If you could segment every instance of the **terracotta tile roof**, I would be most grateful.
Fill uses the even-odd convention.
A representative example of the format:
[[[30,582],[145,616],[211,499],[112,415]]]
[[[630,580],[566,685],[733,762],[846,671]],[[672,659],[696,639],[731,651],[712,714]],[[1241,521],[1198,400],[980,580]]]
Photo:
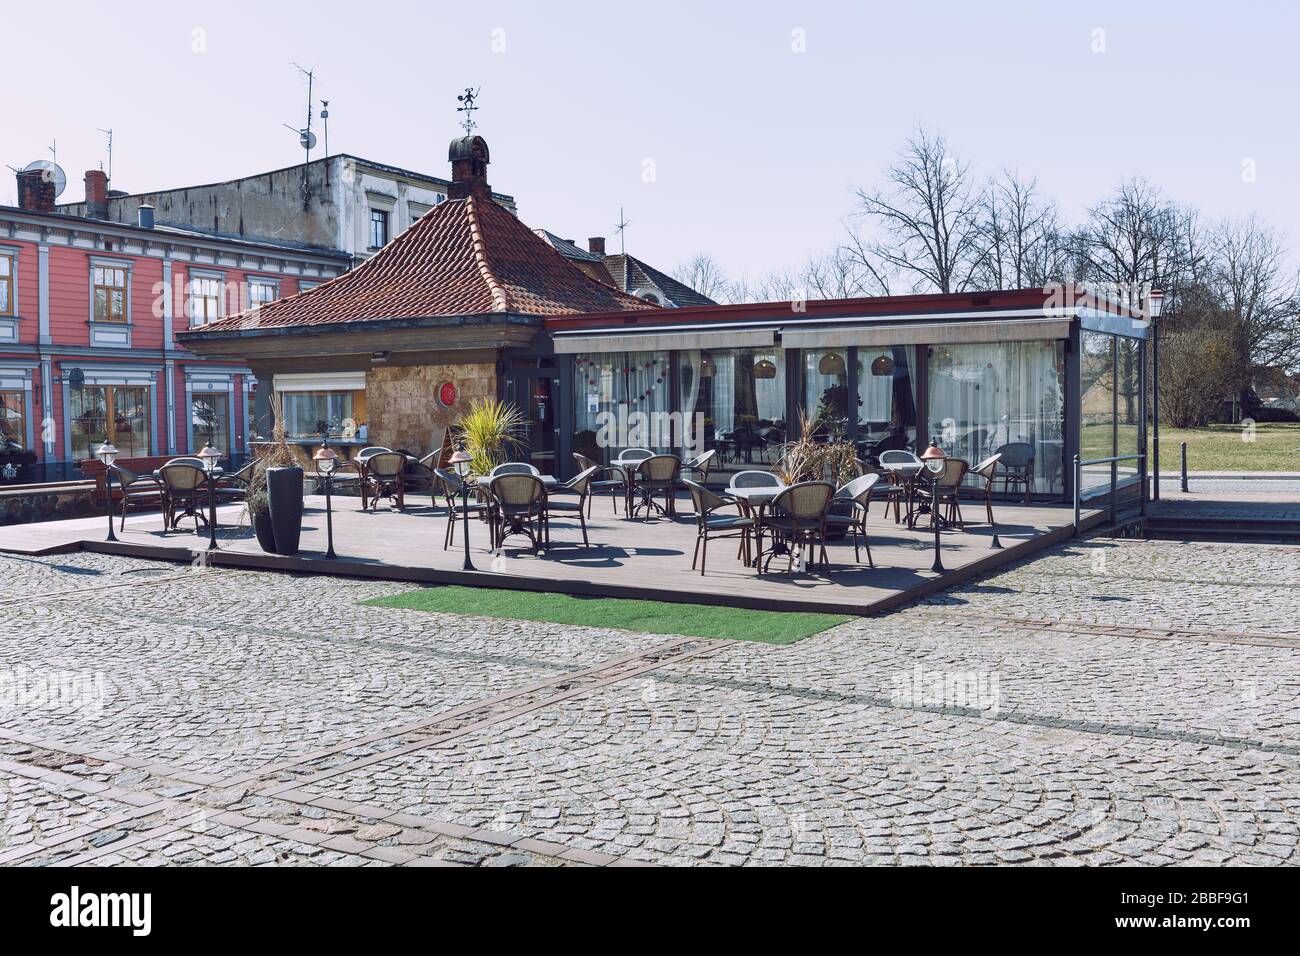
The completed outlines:
[[[653,305],[590,278],[500,205],[481,194],[438,204],[407,231],[355,269],[305,292],[226,318],[193,331],[197,334],[304,326],[318,326],[363,321],[504,313],[563,315],[591,312],[654,309]]]

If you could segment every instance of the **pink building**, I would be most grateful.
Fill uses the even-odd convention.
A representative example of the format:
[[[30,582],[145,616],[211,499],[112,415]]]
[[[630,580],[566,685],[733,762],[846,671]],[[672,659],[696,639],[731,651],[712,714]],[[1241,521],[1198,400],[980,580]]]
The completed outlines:
[[[126,458],[191,453],[210,439],[234,460],[246,453],[254,377],[243,365],[200,360],[175,341],[174,334],[266,302],[293,295],[348,270],[352,259],[338,250],[240,239],[155,221],[152,207],[141,205],[135,225],[55,212],[53,184],[36,171],[19,173],[19,207],[0,206],[0,481],[21,483],[81,477],[75,466],[108,439]],[[108,196],[103,172],[86,172],[86,191],[90,212]]]

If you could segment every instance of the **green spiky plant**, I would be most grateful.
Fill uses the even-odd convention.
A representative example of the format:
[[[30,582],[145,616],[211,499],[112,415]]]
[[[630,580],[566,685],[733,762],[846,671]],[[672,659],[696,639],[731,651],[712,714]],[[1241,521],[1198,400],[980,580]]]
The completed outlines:
[[[453,427],[458,441],[471,457],[470,473],[476,476],[486,476],[493,468],[509,459],[510,453],[524,447],[528,424],[523,415],[515,405],[493,399],[476,399],[471,403],[470,408]]]

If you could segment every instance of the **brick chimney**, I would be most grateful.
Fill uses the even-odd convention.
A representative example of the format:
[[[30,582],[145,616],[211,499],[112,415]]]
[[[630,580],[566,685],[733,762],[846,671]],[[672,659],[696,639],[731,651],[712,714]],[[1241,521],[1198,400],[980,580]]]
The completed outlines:
[[[591,253],[602,257],[606,255],[605,237],[592,237],[588,239],[588,248]]]
[[[46,175],[43,169],[18,171],[17,178],[18,205],[21,209],[41,212],[52,213],[55,209],[55,184],[53,178]]]
[[[486,168],[490,161],[488,146],[482,136],[468,135],[451,141],[448,157],[452,167],[452,182],[448,190],[448,200],[464,199],[471,195],[490,198],[490,188],[486,179]]]
[[[108,219],[108,203],[107,176],[103,170],[87,170],[84,177],[85,187],[86,214],[88,218],[101,219]]]

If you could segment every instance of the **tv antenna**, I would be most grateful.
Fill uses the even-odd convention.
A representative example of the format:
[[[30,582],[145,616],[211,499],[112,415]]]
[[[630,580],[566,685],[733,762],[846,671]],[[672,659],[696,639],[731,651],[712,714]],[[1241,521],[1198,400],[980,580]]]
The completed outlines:
[[[306,105],[306,122],[304,127],[299,128],[286,124],[282,125],[298,133],[300,146],[304,149],[305,155],[303,171],[302,188],[304,206],[305,210],[310,203],[311,193],[308,166],[310,162],[310,153],[317,143],[316,136],[312,130],[313,112],[312,96],[314,81],[314,69],[309,70],[296,63],[290,64],[308,79],[308,87]]]
[[[463,104],[456,109],[465,114],[461,122],[468,137],[477,126],[472,114],[477,110],[476,99],[481,91],[481,87],[477,90],[467,87],[463,94],[457,95],[457,101]]]
[[[107,185],[111,187],[113,177],[112,172],[113,132],[112,128],[106,129],[101,128],[98,130],[106,135],[108,169],[107,170]]]
[[[619,221],[615,226],[615,231],[620,240],[620,253],[625,255],[625,233],[626,227],[632,224],[631,221],[625,219],[623,207],[620,207],[620,212]]]

